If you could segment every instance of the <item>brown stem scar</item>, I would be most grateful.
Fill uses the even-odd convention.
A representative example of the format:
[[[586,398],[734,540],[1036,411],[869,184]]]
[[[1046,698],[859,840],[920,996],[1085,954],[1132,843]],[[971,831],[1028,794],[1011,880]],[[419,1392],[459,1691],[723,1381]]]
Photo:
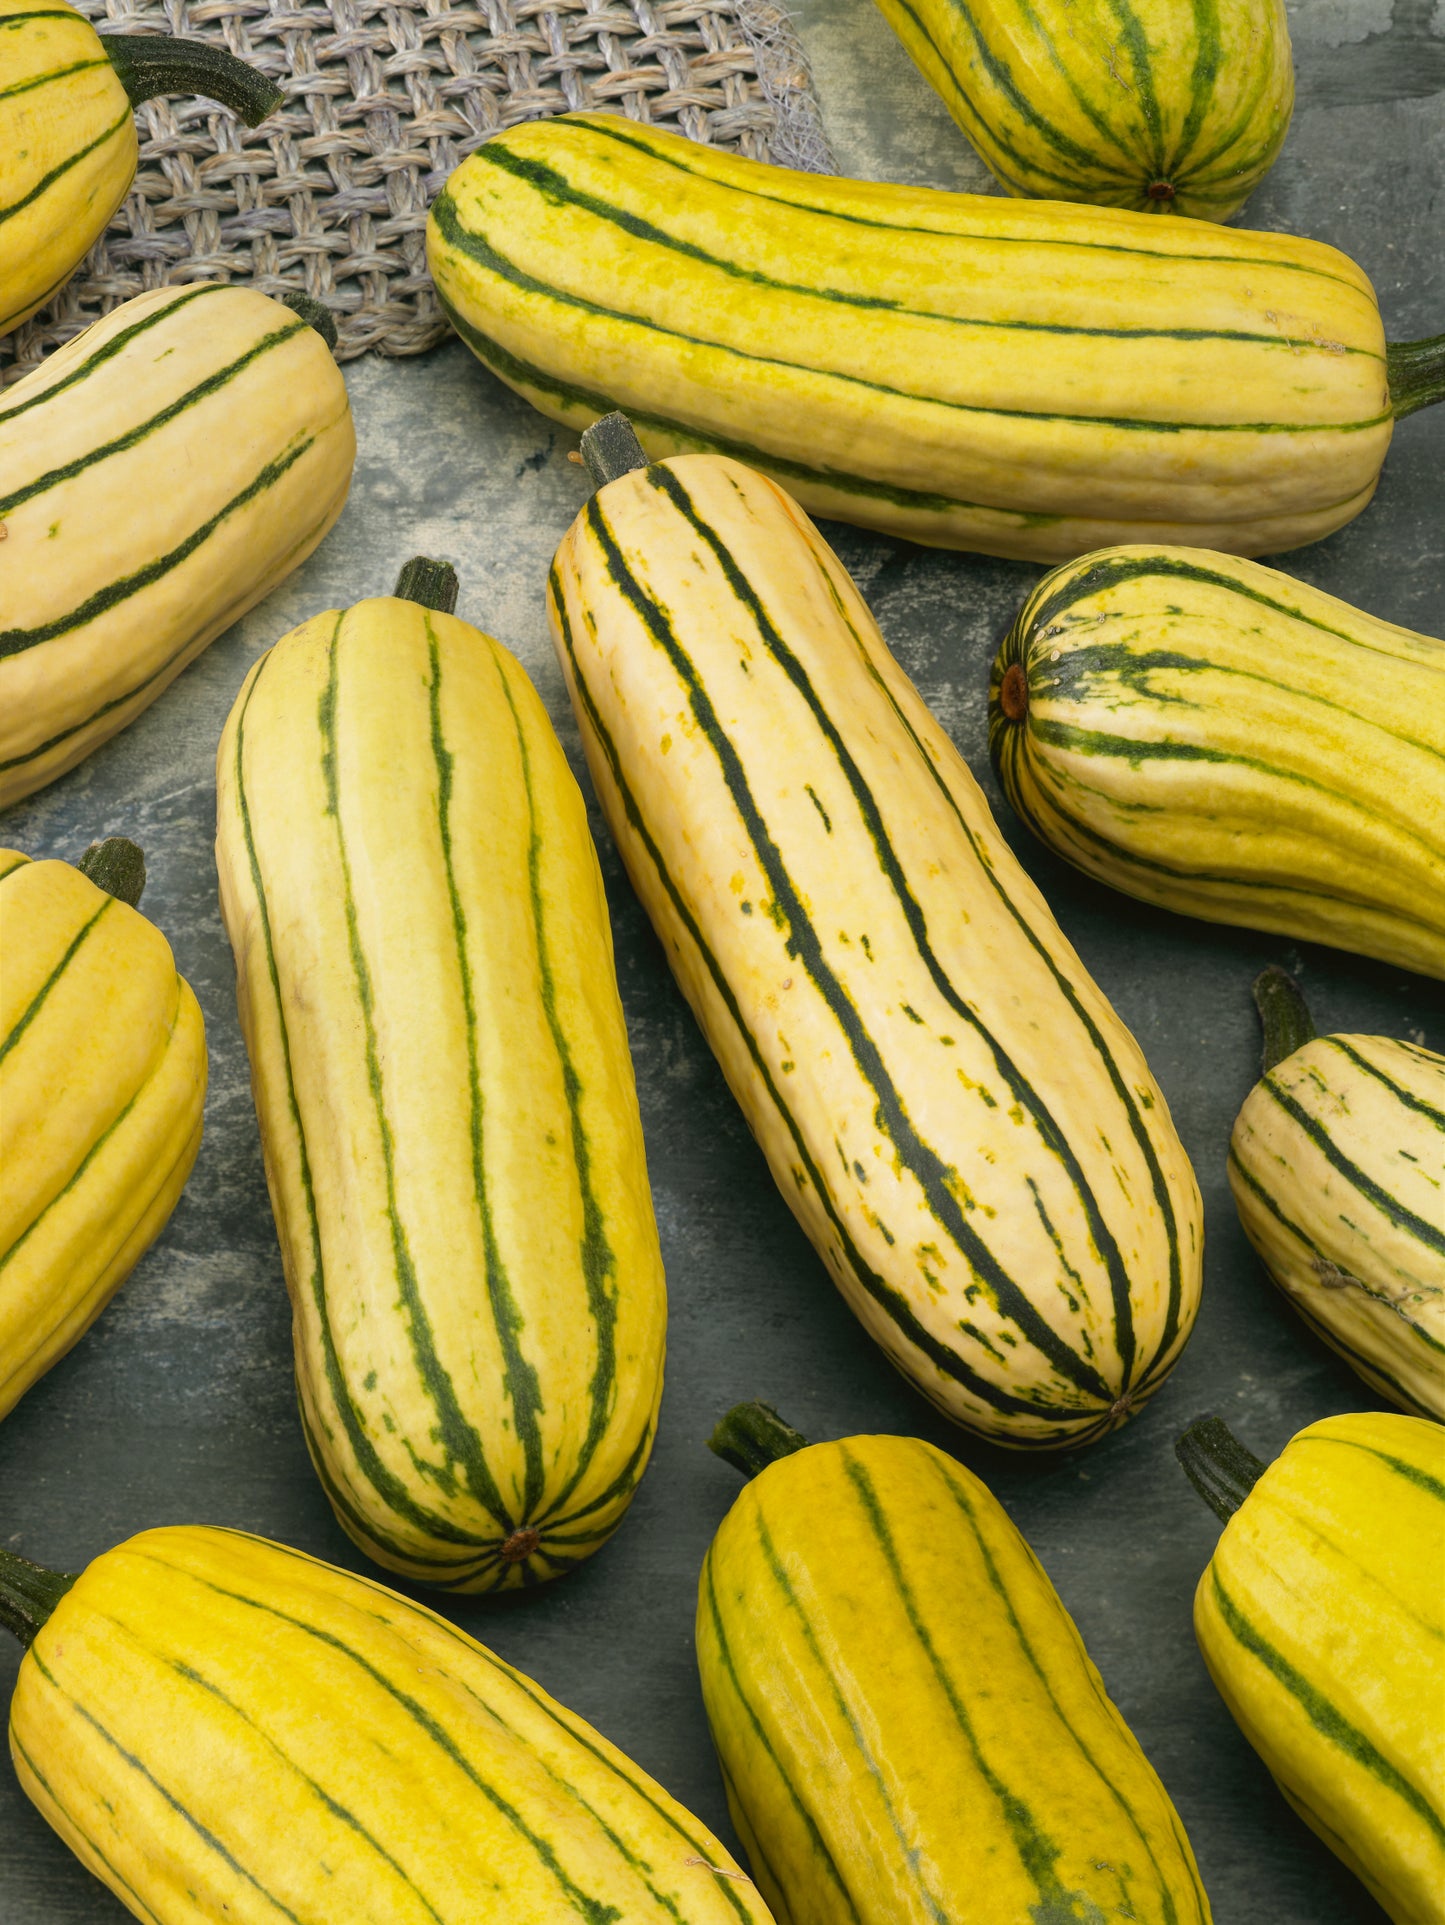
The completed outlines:
[[[511,1533],[501,1546],[501,1557],[505,1563],[512,1564],[523,1562],[537,1550],[541,1540],[541,1533],[535,1527],[522,1527]]]
[[[1000,702],[1005,717],[1012,722],[1022,722],[1027,715],[1029,695],[1027,677],[1021,663],[1015,662],[1010,664],[1003,677],[1000,692]]]

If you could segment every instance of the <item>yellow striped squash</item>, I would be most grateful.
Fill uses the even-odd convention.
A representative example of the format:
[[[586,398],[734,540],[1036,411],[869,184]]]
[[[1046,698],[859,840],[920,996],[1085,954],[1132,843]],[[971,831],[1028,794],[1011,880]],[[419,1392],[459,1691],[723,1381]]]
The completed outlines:
[[[160,94],[198,93],[231,107],[248,125],[255,126],[282,102],[281,89],[223,49],[205,42],[152,35],[100,35],[67,0],[0,0],[0,337],[11,331],[62,288],[127,194],[139,160],[133,108]]]
[[[1265,1073],[1241,1108],[1229,1143],[1229,1180],[1242,1225],[1273,1279],[1322,1339],[1343,1356],[1372,1388],[1407,1411],[1445,1421],[1445,1058],[1416,1044],[1378,1036],[1318,1036],[1294,979],[1276,968],[1261,975],[1254,992],[1265,1021]]]
[[[308,1447],[341,1524],[371,1557],[408,1577],[463,1591],[535,1585],[590,1555],[618,1525],[649,1457],[661,1387],[666,1295],[602,884],[580,793],[533,687],[508,651],[444,609],[389,596],[316,616],[282,639],[248,675],[219,744],[217,857],[269,1183],[294,1310],[298,1391]]]
[[[615,408],[629,412],[652,458],[696,449],[729,453],[776,477],[811,511],[941,545],[1057,562],[1108,543],[1155,539],[1260,555],[1317,539],[1351,519],[1370,501],[1397,416],[1445,395],[1445,337],[1387,351],[1374,293],[1362,271],[1338,251],[1309,240],[1062,203],[1024,202],[785,172],[612,116],[566,116],[513,126],[484,142],[451,176],[428,216],[428,258],[439,293],[462,338],[491,370],[553,419],[579,429]]]
[[[208,1064],[202,1015],[162,933],[135,909],[144,870],[134,846],[115,839],[83,858],[81,868],[0,849],[0,1417],[84,1334],[164,1227],[186,1183],[200,1144]]]
[[[684,456],[622,475],[596,493],[558,549],[549,587],[552,626],[603,811],[675,973],[788,1202],[849,1303],[893,1363],[954,1420],[1017,1447],[1074,1445],[1112,1430],[1152,1394],[1177,1359],[1196,1315],[1201,1263],[1200,1203],[1192,1171],[1145,1061],[1004,843],[966,766],[892,657],[847,573],[800,510],[774,483],[724,456]]]
[[[1027,601],[993,664],[990,701],[990,747],[1002,788],[1028,826],[1066,860],[1117,889],[1175,911],[1318,941],[1442,977],[1445,965],[1445,644],[1382,622],[1278,572],[1217,554],[1139,546],[1090,556],[1045,578]]]
[[[199,1526],[149,1530],[95,1559],[78,1579],[46,1572],[0,1550],[0,1620],[28,1644],[11,1706],[10,1745],[20,1783],[53,1828],[135,1916],[156,1925],[546,1925],[770,1925],[765,1908],[719,1842],[669,1794],[584,1721],[447,1621],[387,1589],[260,1538]]]
[[[111,312],[0,397],[0,777],[0,809],[56,778],[143,712],[194,657],[309,556],[339,515],[349,486],[356,444],[344,382],[322,333],[293,309],[245,287],[203,283],[145,293]]]
[[[796,1450],[796,1435],[775,1442],[773,1413],[757,1406],[729,1414],[713,1443],[724,1455],[744,1420],[743,1467],[786,1449],[745,1487],[713,1539],[700,1579],[696,1642],[703,1694],[735,1826],[772,1912],[787,1925],[1094,1925],[1122,1918],[1148,1925],[1208,1925],[1211,1914],[1185,1831],[1166,1791],[1110,1698],[1061,1600],[1026,1542],[984,1483],[942,1452],[914,1438],[864,1435]]]
[[[1206,1664],[1225,1704],[1295,1810],[1370,1891],[1397,1925],[1441,1925],[1445,1918],[1445,1429],[1420,1417],[1366,1412],[1327,1419],[1300,1431],[1268,1468],[1241,1449],[1218,1419],[1205,1420],[1179,1440],[1184,1467],[1227,1525],[1195,1595],[1195,1629]]]
[[[1009,192],[1156,212],[1169,211],[1221,221],[1237,210],[1273,164],[1289,127],[1295,82],[1284,0],[999,0],[877,0],[881,11],[990,169]]]

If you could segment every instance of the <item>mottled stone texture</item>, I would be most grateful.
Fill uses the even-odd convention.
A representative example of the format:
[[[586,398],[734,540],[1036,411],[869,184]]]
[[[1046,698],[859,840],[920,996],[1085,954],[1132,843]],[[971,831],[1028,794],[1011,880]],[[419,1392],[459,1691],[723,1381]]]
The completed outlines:
[[[1151,1059],[1197,1166],[1208,1208],[1207,1288],[1198,1331],[1171,1383],[1139,1421],[1085,1455],[1022,1463],[954,1433],[889,1370],[842,1304],[772,1185],[594,817],[602,848],[672,1296],[668,1386],[658,1450],[629,1520],[608,1550],[560,1587],[524,1602],[449,1606],[453,1616],[590,1718],[717,1828],[727,1824],[692,1667],[693,1585],[703,1550],[736,1485],[702,1440],[731,1401],[761,1393],[816,1439],[867,1430],[914,1431],[946,1447],[992,1482],[1055,1578],[1117,1700],[1180,1804],[1222,1925],[1362,1925],[1383,1916],[1287,1809],[1214,1696],[1191,1638],[1189,1599],[1217,1530],[1173,1463],[1171,1439],[1189,1418],[1216,1409],[1265,1457],[1308,1421],[1371,1402],[1354,1376],[1310,1337],[1262,1277],[1237,1227],[1223,1176],[1228,1129],[1258,1064],[1250,978],[1268,960],[1301,970],[1321,1028],[1408,1034],[1445,1050],[1445,992],[1440,985],[1340,955],[1189,922],[1134,905],[1067,871],[1017,829],[994,793],[984,754],[985,678],[994,643],[1038,571],[829,530],[905,665],[985,783],[1022,858]],[[206,1012],[213,1065],[205,1144],[171,1226],[92,1334],[0,1426],[0,1542],[69,1570],[146,1525],[200,1519],[256,1530],[357,1567],[309,1469],[293,1407],[288,1314],[264,1181],[212,864],[214,742],[249,663],[283,631],[317,610],[386,590],[413,551],[452,558],[462,574],[461,612],[512,646],[536,679],[580,773],[577,740],[546,635],[541,586],[552,549],[585,495],[570,436],[552,429],[451,345],[416,363],[361,362],[348,371],[362,447],[351,505],[318,556],[211,651],[130,731],[0,823],[0,842],[75,858],[93,837],[124,831],[144,843],[152,872],[145,908],[168,934]],[[1374,276],[1392,335],[1405,339],[1445,328],[1440,230],[1445,146],[1445,16],[1428,0],[1308,0],[1294,15],[1303,97],[1283,158],[1245,214],[1251,224],[1305,231],[1344,247]],[[978,188],[984,172],[866,0],[809,0],[801,16],[841,163],[859,172]],[[1307,580],[1413,629],[1445,632],[1445,410],[1403,424],[1377,501],[1354,526],[1283,564]],[[122,1917],[0,1772],[0,1925],[94,1925]],[[17,1653],[3,1650],[0,1691],[8,1693]]]

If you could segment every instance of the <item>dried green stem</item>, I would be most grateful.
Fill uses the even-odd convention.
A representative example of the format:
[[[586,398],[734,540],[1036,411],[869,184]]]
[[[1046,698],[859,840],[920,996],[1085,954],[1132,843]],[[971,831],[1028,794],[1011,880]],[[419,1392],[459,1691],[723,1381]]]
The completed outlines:
[[[1387,381],[1394,416],[1398,419],[1445,399],[1445,334],[1412,342],[1392,343],[1387,346]]]
[[[407,562],[400,571],[394,592],[396,598],[410,601],[428,609],[449,614],[455,611],[459,588],[457,573],[449,563],[416,556]]]
[[[104,49],[134,107],[161,95],[194,95],[214,100],[229,109],[248,126],[257,126],[283,103],[284,93],[275,83],[222,48],[205,41],[160,35],[102,34]]]
[[[280,296],[281,304],[293,312],[321,335],[327,346],[334,353],[338,339],[337,325],[331,309],[318,299],[300,290],[291,290]]]
[[[146,867],[143,852],[134,842],[122,837],[113,837],[90,844],[75,866],[90,880],[107,893],[132,907],[138,906],[145,887]]]
[[[808,1440],[788,1425],[771,1406],[758,1401],[736,1405],[722,1418],[708,1441],[711,1450],[750,1478],[781,1458],[807,1448]]]
[[[581,439],[582,457],[594,486],[599,488],[633,471],[648,466],[648,461],[629,419],[622,412],[614,412],[601,418],[584,432]]]
[[[1243,1503],[1267,1466],[1241,1446],[1220,1417],[1208,1416],[1191,1425],[1175,1443],[1176,1455],[1197,1491],[1222,1522],[1227,1523]]]
[[[1267,1074],[1294,1052],[1315,1038],[1317,1032],[1307,1004],[1296,980],[1281,968],[1272,964],[1255,979],[1252,991],[1263,1029],[1262,1072]]]
[[[0,1549],[0,1625],[28,1648],[61,1599],[77,1580],[76,1576],[53,1572],[30,1562],[11,1552]]]

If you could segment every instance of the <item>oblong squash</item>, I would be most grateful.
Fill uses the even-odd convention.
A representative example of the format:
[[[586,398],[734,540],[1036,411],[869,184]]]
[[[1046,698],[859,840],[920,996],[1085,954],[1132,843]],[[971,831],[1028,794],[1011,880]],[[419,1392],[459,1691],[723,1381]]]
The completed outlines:
[[[1001,786],[1024,821],[1059,855],[1113,887],[1175,911],[1323,942],[1441,977],[1445,967],[1445,644],[1379,621],[1290,577],[1221,554],[1140,546],[1090,556],[1045,578],[1026,603],[994,662],[990,694],[990,745]]]
[[[774,483],[724,456],[683,456],[627,474],[598,490],[560,545],[549,582],[552,628],[604,814],[675,973],[785,1196],[849,1303],[894,1364],[954,1420],[1006,1443],[1030,1447],[1075,1444],[1113,1429],[1154,1391],[1179,1355],[1198,1308],[1202,1231],[1195,1178],[1144,1060],[1003,842],[964,763],[892,657],[848,575],[799,508]]]
[[[1445,1598],[1445,1428],[1417,1417],[1366,1412],[1326,1419],[1298,1433],[1268,1468],[1240,1449],[1218,1419],[1207,1420],[1180,1439],[1179,1454],[1208,1502],[1228,1522],[1195,1595],[1194,1620],[1201,1653],[1225,1704],[1295,1810],[1372,1893],[1397,1925],[1441,1925],[1445,1918]]]
[[[133,108],[162,93],[201,93],[232,108],[250,126],[258,125],[284,99],[280,88],[213,43],[153,34],[99,36],[85,17],[64,0],[0,0],[0,338],[14,329],[63,286],[126,196],[138,165]]]
[[[718,1840],[598,1732],[447,1621],[382,1587],[260,1538],[200,1526],[147,1531],[97,1558],[77,1580],[53,1576],[0,1551],[0,1620],[28,1641],[10,1712],[10,1746],[22,1788],[83,1863],[139,1918],[174,1925],[272,1925],[279,1919],[322,1925],[528,1925],[577,1920],[589,1925],[770,1925],[766,1909]]]
[[[717,1531],[701,1573],[695,1638],[703,1695],[735,1826],[767,1902],[792,1925],[1054,1925],[1128,1918],[1142,1925],[1207,1925],[1211,1914],[1187,1837],[1166,1791],[1111,1700],[1063,1604],[1026,1542],[984,1483],[942,1452],[912,1437],[857,1436],[784,1455],[749,1483]]]
[[[281,640],[248,675],[219,744],[217,858],[272,1201],[294,1310],[298,1393],[309,1448],[341,1524],[372,1558],[408,1576],[461,1591],[536,1584],[590,1555],[619,1523],[649,1456],[661,1386],[666,1296],[605,902],[582,799],[535,690],[507,650],[451,614],[388,596],[317,616]]]
[[[775,476],[810,510],[927,542],[1054,562],[1109,543],[1153,538],[1259,555],[1313,541],[1353,518],[1371,498],[1396,417],[1445,394],[1445,338],[1387,350],[1374,293],[1362,271],[1339,252],[1310,240],[1060,203],[1031,203],[788,172],[611,116],[567,116],[517,125],[486,140],[452,175],[428,215],[428,258],[439,293],[461,336],[489,368],[551,418],[580,429],[614,408],[627,410],[652,457],[699,449],[729,453]]]
[[[1107,6],[1068,0],[877,0],[880,10],[992,172],[1010,193],[1223,220],[1238,209],[1273,164],[1289,126],[1294,100],[1294,73],[1284,0],[1114,0]]]
[[[0,809],[54,779],[139,715],[210,642],[262,598],[310,554],[339,515],[349,486],[356,444],[344,382],[325,340],[299,313],[247,287],[202,283],[145,293],[117,308],[0,396],[0,611]]]
[[[162,933],[126,901],[62,860],[31,861],[17,852],[0,849],[0,1418],[83,1335],[166,1224],[186,1183],[200,1145],[208,1060],[202,1015]]]
[[[1416,1044],[1378,1036],[1316,1035],[1298,987],[1281,971],[1271,970],[1255,986],[1266,1020],[1265,1073],[1244,1103],[1231,1134],[1228,1174],[1241,1224],[1271,1276],[1313,1329],[1379,1393],[1412,1413],[1445,1421],[1445,1058]],[[1270,1046],[1271,1006],[1284,998],[1292,1004],[1290,1046],[1277,1055]]]

